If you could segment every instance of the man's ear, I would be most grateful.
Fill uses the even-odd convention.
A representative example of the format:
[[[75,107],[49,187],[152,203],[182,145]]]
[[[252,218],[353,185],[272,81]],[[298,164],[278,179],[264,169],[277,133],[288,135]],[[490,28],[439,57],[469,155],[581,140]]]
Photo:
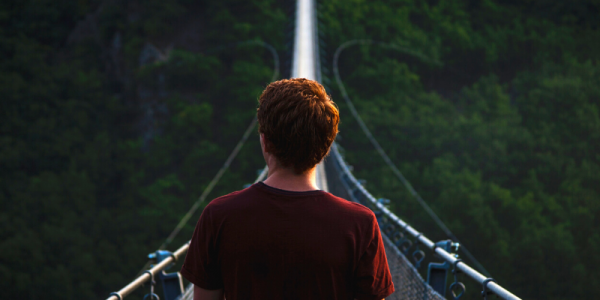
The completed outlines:
[[[271,151],[272,145],[270,141],[261,133],[260,135],[261,141],[261,143],[265,152],[270,153]]]

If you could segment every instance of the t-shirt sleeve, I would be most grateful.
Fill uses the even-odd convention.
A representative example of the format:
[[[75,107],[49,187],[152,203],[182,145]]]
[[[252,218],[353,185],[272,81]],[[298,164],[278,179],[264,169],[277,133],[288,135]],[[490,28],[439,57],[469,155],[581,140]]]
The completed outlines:
[[[215,230],[215,225],[209,204],[204,210],[197,224],[183,265],[181,271],[181,275],[197,286],[209,290],[214,290],[223,288],[223,284],[217,250],[217,234]]]
[[[381,299],[386,297],[394,292],[394,287],[387,260],[384,245],[376,218],[372,214],[370,228],[365,232],[369,235],[364,239],[368,244],[365,251],[360,257],[355,275],[356,285],[356,289],[355,298],[360,300],[365,299]]]

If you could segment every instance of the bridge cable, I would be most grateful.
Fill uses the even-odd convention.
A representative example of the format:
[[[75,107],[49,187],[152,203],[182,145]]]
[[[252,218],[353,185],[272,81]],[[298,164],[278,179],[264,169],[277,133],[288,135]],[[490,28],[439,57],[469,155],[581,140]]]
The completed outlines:
[[[345,42],[338,47],[335,52],[333,62],[333,71],[339,88],[345,101],[349,108],[353,116],[359,124],[362,130],[376,150],[393,172],[404,185],[412,195],[436,223],[451,239],[460,244],[459,240],[441,220],[437,215],[421,197],[392,161],[380,145],[367,127],[357,111],[354,105],[349,97],[339,74],[338,63],[339,56],[344,49],[350,46],[360,44],[375,44],[396,49],[417,56],[424,61],[436,63],[436,61],[430,59],[409,49],[400,46],[364,39],[358,39]],[[477,265],[486,276],[490,277],[489,273],[477,259],[469,252],[465,246],[461,244],[460,248],[470,260]],[[438,62],[436,64],[442,64]]]
[[[198,199],[183,217],[175,228],[160,247],[157,249],[161,250],[165,247],[177,236],[180,231],[187,223],[192,216],[204,201],[208,195],[219,181],[222,176],[228,168],[233,160],[237,155],[245,143],[255,127],[257,123],[257,119],[255,116],[252,121],[246,130],[242,138],[238,143],[223,165],[214,177]]]
[[[198,199],[189,210],[182,218],[179,223],[167,238],[163,244],[158,249],[160,250],[165,248],[177,235],[208,195],[219,181],[222,176],[228,168],[243,146],[252,132],[257,123],[257,118],[255,116],[245,131],[243,136],[225,162]],[[234,44],[236,45],[253,44],[257,44],[266,48],[270,51],[273,56],[274,62],[274,68],[272,77],[270,82],[273,82],[279,76],[279,57],[274,47],[273,47],[267,43],[260,41],[251,40]]]
[[[257,117],[255,115],[242,137],[223,165],[219,170],[194,204],[190,208],[164,242],[159,246],[158,250],[162,250],[176,237],[213,189],[221,178],[241,149],[257,124]],[[252,40],[226,45],[229,46],[252,45],[257,45],[265,47],[271,52],[274,61],[273,74],[270,81],[271,82],[275,81],[279,75],[280,71],[279,56],[275,48],[271,45],[265,42],[257,40]],[[148,261],[142,269],[138,272],[138,276],[149,267],[152,261]],[[257,182],[266,176],[267,168],[266,166],[265,168],[257,180]],[[214,49],[220,49],[225,48],[222,46],[221,47],[217,47]]]

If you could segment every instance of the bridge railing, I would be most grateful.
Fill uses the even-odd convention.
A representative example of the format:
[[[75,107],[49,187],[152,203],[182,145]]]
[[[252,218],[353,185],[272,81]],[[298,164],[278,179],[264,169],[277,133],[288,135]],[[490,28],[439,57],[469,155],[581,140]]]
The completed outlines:
[[[473,280],[482,285],[482,294],[487,297],[487,293],[492,293],[503,299],[517,300],[521,298],[516,296],[498,284],[491,278],[486,277],[469,266],[453,254],[448,252],[446,247],[442,247],[440,243],[435,243],[430,240],[420,232],[398,217],[387,208],[382,202],[371,195],[361,183],[355,178],[350,169],[339,152],[338,146],[335,142],[332,146],[329,159],[332,160],[339,173],[340,178],[352,200],[360,203],[368,207],[374,211],[378,219],[381,231],[389,238],[399,251],[407,255],[406,251],[413,244],[408,240],[408,235],[412,236],[415,242],[425,247],[441,257],[441,258],[456,270],[463,273]],[[419,257],[414,257],[418,264],[422,259]],[[413,255],[417,255],[413,251]]]
[[[484,296],[489,292],[495,294],[503,299],[520,299],[489,278],[487,278],[457,258],[438,243],[433,242],[394,214],[379,200],[373,197],[355,177],[339,152],[338,145],[333,143],[330,155],[328,159],[332,161],[337,170],[337,174],[348,193],[350,199],[363,204],[375,212],[382,232],[387,242],[392,244],[396,251],[406,256],[408,250],[412,245],[407,235],[412,236],[415,242],[429,249],[438,255],[446,262],[472,279],[482,285]],[[187,252],[189,246],[187,242],[172,254],[161,260],[153,267],[143,273],[133,281],[117,292],[112,293],[107,300],[121,300],[146,282],[153,281],[160,273],[178,260]],[[191,298],[192,287],[188,287],[180,299],[186,299]],[[265,176],[267,171],[266,166],[256,181],[262,180]],[[423,258],[413,257],[417,261]]]
[[[135,290],[140,287],[145,283],[150,281],[152,285],[155,278],[159,276],[159,273],[168,268],[178,260],[183,257],[188,250],[189,246],[189,242],[183,245],[177,250],[164,259],[159,262],[154,266],[150,269],[144,272],[134,280],[120,290],[116,292],[111,293],[107,300],[122,300],[126,296],[130,294]]]

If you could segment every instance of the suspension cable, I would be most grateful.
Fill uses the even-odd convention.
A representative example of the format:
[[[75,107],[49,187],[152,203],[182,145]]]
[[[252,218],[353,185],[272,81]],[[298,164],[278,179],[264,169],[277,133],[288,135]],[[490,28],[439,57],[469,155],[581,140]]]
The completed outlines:
[[[175,228],[163,243],[158,249],[164,249],[177,235],[189,220],[218,182],[222,176],[229,167],[234,158],[235,158],[247,140],[257,123],[257,118],[255,116],[245,131],[243,136],[225,162],[197,200],[183,217]],[[268,49],[273,56],[274,66],[273,74],[270,82],[273,82],[279,76],[279,57],[274,47],[265,42],[252,40],[238,43],[234,45],[254,44],[262,46]]]
[[[233,160],[237,155],[245,143],[257,123],[256,115],[247,128],[242,138],[238,143],[223,165],[216,174],[209,184],[204,190],[202,194],[183,217],[164,242],[159,246],[158,250],[162,250],[174,239],[204,201],[219,181]],[[273,46],[265,42],[258,40],[251,40],[231,44],[224,46],[217,47],[210,50],[221,49],[227,47],[245,45],[257,45],[267,48],[272,54],[274,63],[272,76],[270,82],[274,81],[278,78],[280,71],[279,55]],[[138,273],[137,277],[150,266],[151,262],[149,260]],[[264,174],[256,180],[259,181],[266,176],[266,172],[267,168],[265,166]]]
[[[344,174],[340,176],[343,186],[349,193],[353,201],[361,202],[372,208],[374,212],[381,213],[380,216],[386,216],[387,220],[382,220],[386,227],[391,225],[391,229],[396,228],[396,232],[402,232],[415,238],[414,244],[420,244],[431,250],[446,262],[452,265],[455,270],[459,270],[472,279],[484,286],[484,291],[489,290],[502,299],[511,300],[522,300],[495,282],[492,278],[487,278],[477,271],[466,264],[452,253],[447,252],[445,248],[439,246],[427,238],[423,233],[418,231],[398,217],[387,208],[384,203],[374,198],[354,176],[340,154],[337,143],[333,143],[330,154],[333,160],[334,167]],[[382,228],[382,237],[385,239],[384,231]],[[400,247],[396,245],[394,248]],[[458,299],[456,296],[452,298]],[[401,251],[399,254],[403,255]]]
[[[249,136],[255,127],[257,123],[257,119],[255,116],[252,121],[246,130],[242,138],[238,143],[223,165],[214,177],[198,199],[183,217],[175,228],[159,248],[159,250],[163,249],[177,236],[180,231],[187,223],[192,216],[200,206],[228,168],[233,160],[237,155],[247,140]]]
[[[437,215],[416,191],[410,183],[404,176],[383,149],[367,127],[357,111],[353,103],[349,97],[339,74],[338,63],[339,56],[343,50],[353,45],[365,44],[374,44],[395,49],[418,57],[423,61],[438,65],[442,64],[410,49],[401,46],[365,39],[356,39],[341,44],[335,51],[333,62],[333,70],[336,81],[341,93],[353,116],[357,121],[362,130],[382,158],[399,180],[403,183],[410,193],[418,202],[445,234],[457,243],[460,243],[459,239],[455,236]],[[491,277],[489,273],[477,259],[470,253],[462,243],[460,248],[465,254],[486,276]]]

